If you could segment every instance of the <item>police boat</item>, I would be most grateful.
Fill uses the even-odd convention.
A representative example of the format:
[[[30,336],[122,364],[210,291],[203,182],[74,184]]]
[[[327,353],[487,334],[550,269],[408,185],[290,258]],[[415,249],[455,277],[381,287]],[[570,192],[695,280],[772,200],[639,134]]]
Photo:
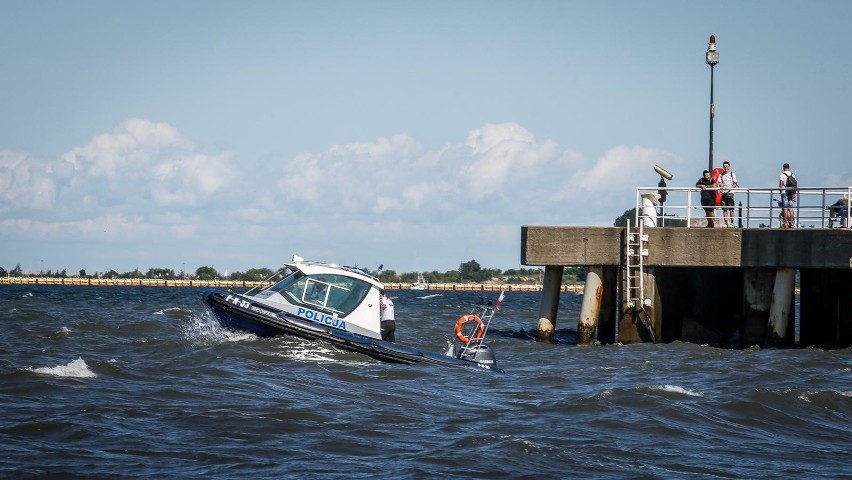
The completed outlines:
[[[499,305],[475,305],[469,314],[463,315],[456,322],[455,333],[442,353],[425,351],[382,339],[380,331],[380,297],[384,287],[383,283],[363,269],[317,262],[309,262],[295,255],[293,261],[285,266],[282,280],[267,288],[256,292],[237,293],[229,289],[210,289],[204,292],[204,299],[219,323],[226,328],[250,332],[263,337],[286,335],[328,342],[340,348],[361,353],[382,361],[405,364],[426,363],[498,372],[504,372],[497,365],[493,350],[483,341],[490,322]]]

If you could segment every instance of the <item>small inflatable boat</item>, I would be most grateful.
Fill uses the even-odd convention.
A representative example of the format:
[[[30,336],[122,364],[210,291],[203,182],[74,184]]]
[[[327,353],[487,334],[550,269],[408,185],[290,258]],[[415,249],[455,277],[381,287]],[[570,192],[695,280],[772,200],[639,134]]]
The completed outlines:
[[[286,266],[283,279],[266,289],[242,294],[220,289],[209,289],[204,294],[204,299],[222,327],[250,332],[260,336],[291,335],[307,339],[328,342],[340,348],[361,353],[382,361],[407,364],[426,363],[499,372],[494,353],[484,340],[491,319],[499,306],[475,305],[469,314],[460,317],[455,328],[455,335],[442,353],[430,352],[383,340],[380,331],[380,296],[385,287],[379,280],[362,269],[316,262],[306,262],[297,256]]]

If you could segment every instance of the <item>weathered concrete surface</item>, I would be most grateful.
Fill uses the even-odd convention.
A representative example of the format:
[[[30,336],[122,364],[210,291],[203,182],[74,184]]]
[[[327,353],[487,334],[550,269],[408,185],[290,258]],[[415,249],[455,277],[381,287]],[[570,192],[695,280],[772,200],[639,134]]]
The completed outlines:
[[[648,255],[644,260],[646,274],[653,274],[655,282],[647,282],[645,297],[652,298],[652,306],[647,317],[626,307],[623,292],[624,229],[612,227],[567,227],[523,226],[521,264],[549,268],[557,266],[603,266],[607,277],[603,281],[604,297],[615,297],[614,310],[598,313],[597,341],[646,341],[652,324],[656,342],[681,340],[725,346],[767,345],[771,326],[769,320],[769,304],[772,297],[776,272],[781,269],[795,269],[800,279],[800,345],[823,345],[852,346],[852,305],[848,301],[852,293],[852,229],[715,229],[672,227],[646,228]],[[768,344],[791,343],[794,336],[794,322],[788,321],[783,332],[776,331]],[[553,321],[544,326],[555,329],[554,299],[542,300],[542,310]],[[605,325],[613,319],[619,322],[618,327]],[[617,330],[619,339],[611,337]],[[591,332],[582,332],[585,339]]]
[[[788,325],[792,324],[795,313],[794,295],[796,273],[794,269],[788,268],[780,268],[775,273],[774,283],[769,313],[768,326],[769,339],[768,337],[764,345],[771,346],[777,346],[782,344],[787,337]]]
[[[838,229],[748,230],[744,232],[742,247],[742,266],[751,267],[788,267],[802,269],[852,269],[852,229],[842,229]]]
[[[590,268],[586,278],[584,292],[580,310],[580,317],[577,334],[577,345],[590,345],[594,343],[594,336],[603,300],[604,289],[603,284],[603,266],[594,266]]]
[[[542,301],[540,305],[539,321],[537,327],[537,340],[552,343],[554,337],[560,290],[561,279],[563,274],[563,267],[559,266],[547,266],[545,269],[542,291]]]
[[[623,228],[576,227],[523,226],[521,240],[521,263],[525,265],[546,266],[550,265],[569,266],[620,265],[623,252]]]
[[[602,296],[602,301],[597,321],[598,328],[596,332],[597,342],[605,344],[610,344],[616,342],[615,332],[617,316],[621,306],[618,286],[619,270],[619,266],[604,266],[602,269],[603,274],[602,279],[602,283],[604,290]]]
[[[718,228],[718,229],[672,227],[645,228],[649,238],[648,244],[649,254],[645,263],[649,266],[718,267],[773,267],[835,269],[852,269],[852,229],[751,229],[747,230]],[[615,227],[577,227],[523,226],[521,234],[521,264],[529,266],[568,266],[621,265],[623,255],[624,229]]]

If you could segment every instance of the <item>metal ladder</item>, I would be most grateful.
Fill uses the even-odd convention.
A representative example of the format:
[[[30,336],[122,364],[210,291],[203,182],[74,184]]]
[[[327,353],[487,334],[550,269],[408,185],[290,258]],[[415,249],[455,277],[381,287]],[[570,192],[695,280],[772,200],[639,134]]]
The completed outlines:
[[[626,287],[626,303],[629,308],[641,308],[651,305],[650,299],[645,298],[644,285],[644,261],[648,254],[647,241],[648,243],[648,235],[644,233],[644,225],[640,219],[638,226],[632,226],[628,218],[625,231],[626,239],[625,245]]]

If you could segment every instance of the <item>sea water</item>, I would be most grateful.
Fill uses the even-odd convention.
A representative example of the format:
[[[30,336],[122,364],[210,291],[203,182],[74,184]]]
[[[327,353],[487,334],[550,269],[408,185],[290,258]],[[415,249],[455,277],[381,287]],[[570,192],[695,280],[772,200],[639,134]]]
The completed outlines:
[[[562,293],[555,344],[537,343],[531,333],[537,322],[540,293],[509,291],[486,336],[506,374],[424,365],[387,364],[322,344],[291,338],[265,338],[221,329],[202,301],[202,290],[194,288],[0,285],[0,478],[219,478],[780,478],[852,478],[852,350],[729,350],[683,343],[578,347],[573,345],[581,295]],[[441,352],[457,320],[480,296],[480,292],[391,291],[397,314],[397,342]]]

